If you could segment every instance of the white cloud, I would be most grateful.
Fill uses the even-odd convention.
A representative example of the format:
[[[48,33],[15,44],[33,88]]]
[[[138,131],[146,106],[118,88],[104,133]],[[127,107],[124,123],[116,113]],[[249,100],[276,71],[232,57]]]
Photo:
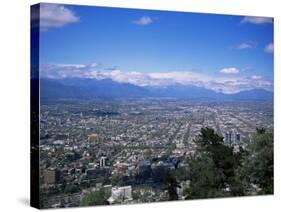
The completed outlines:
[[[258,80],[262,78],[262,77],[258,75],[254,75],[250,77],[252,78],[250,79]]]
[[[80,69],[78,68],[83,68],[86,66],[82,64],[58,64],[55,66],[63,68],[75,68]]]
[[[239,49],[243,49],[252,48],[252,46],[250,44],[246,43],[241,43],[238,47]]]
[[[272,18],[264,17],[263,17],[247,16],[243,18],[241,22],[242,23],[260,24],[262,24],[273,23],[273,19]]]
[[[237,48],[238,49],[248,49],[255,48],[257,44],[256,43],[251,41],[252,42],[244,42],[238,45]]]
[[[40,72],[42,78],[49,78],[56,79],[76,77],[76,78],[103,79],[109,79],[121,83],[128,83],[139,86],[151,86],[164,87],[172,85],[192,85],[202,87],[213,90],[217,92],[230,93],[236,93],[240,91],[258,88],[269,90],[273,90],[273,81],[263,80],[261,76],[255,75],[248,77],[226,76],[227,75],[219,76],[210,76],[206,74],[190,71],[154,72],[140,72],[134,71],[130,72],[126,72],[116,69],[110,69],[100,70],[100,66],[96,65],[68,64],[49,64],[47,65],[41,65]]]
[[[255,70],[251,67],[247,66],[243,68],[242,67],[241,72],[251,72]]]
[[[151,17],[147,16],[143,16],[137,20],[133,21],[134,24],[141,25],[148,25],[152,23],[153,21]]]
[[[88,78],[90,75],[91,67],[83,64],[48,64],[46,65],[44,64],[40,66],[40,73],[41,77],[46,78],[50,78],[54,79],[63,78],[75,77],[80,78]]]
[[[264,51],[267,53],[274,53],[274,44],[273,43],[269,43],[269,44],[265,46]]]
[[[76,16],[73,11],[72,11],[64,6],[63,6],[56,4],[50,4],[42,3],[44,4],[40,4],[40,26],[43,31],[45,31],[49,29],[50,28],[58,28],[63,26],[67,24],[74,23],[79,21],[79,17]]]
[[[227,74],[238,74],[240,72],[239,69],[238,69],[234,67],[230,67],[228,68],[224,68],[219,71],[220,73]]]

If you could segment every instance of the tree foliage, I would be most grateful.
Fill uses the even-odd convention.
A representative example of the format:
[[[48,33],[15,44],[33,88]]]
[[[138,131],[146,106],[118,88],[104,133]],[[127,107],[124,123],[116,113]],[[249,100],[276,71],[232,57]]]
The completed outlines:
[[[203,198],[214,197],[237,196],[244,194],[243,189],[238,182],[239,178],[237,169],[240,165],[241,161],[241,154],[233,152],[233,147],[224,145],[223,141],[223,137],[219,136],[213,129],[209,128],[202,128],[200,134],[196,140],[198,146],[197,151],[195,155],[190,161],[190,178],[191,182],[189,190],[187,192],[187,198]]]
[[[81,202],[81,205],[84,206],[101,205],[106,205],[108,204],[107,199],[108,199],[110,195],[108,194],[107,193],[104,189],[100,189],[99,191],[92,192],[84,196],[84,197]]]
[[[223,187],[224,178],[222,173],[219,173],[219,170],[216,169],[215,164],[209,155],[208,155],[204,153],[199,156],[197,155],[191,158],[189,163],[190,167],[190,180],[191,180],[189,189],[186,190],[186,199],[210,198],[213,197],[222,197],[226,194],[222,191]]]
[[[233,196],[237,196],[257,194],[273,194],[273,137],[272,133],[267,133],[264,128],[258,129],[256,133],[244,148],[240,147],[238,152],[234,151],[232,146],[224,145],[223,138],[216,134],[214,130],[209,128],[202,128],[199,136],[195,141],[198,147],[195,154],[189,159],[189,170],[190,186],[186,191],[186,199]]]
[[[243,167],[241,168],[241,172],[248,186],[248,189],[253,190],[252,187],[258,186],[257,190],[258,194],[273,194],[273,170],[274,172],[273,163],[273,158],[274,154],[273,149],[273,133],[268,133],[263,129],[257,129],[257,133],[253,137],[246,147],[245,146],[246,151],[243,158]]]
[[[176,177],[170,173],[168,173],[165,178],[164,183],[166,187],[165,188],[167,189],[169,196],[169,200],[178,200],[177,188],[180,188],[180,186],[178,182],[177,181]]]

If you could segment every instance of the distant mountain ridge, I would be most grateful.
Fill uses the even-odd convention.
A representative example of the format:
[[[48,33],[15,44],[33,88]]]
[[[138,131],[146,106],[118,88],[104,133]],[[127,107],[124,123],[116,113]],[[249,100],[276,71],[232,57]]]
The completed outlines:
[[[197,99],[231,100],[273,100],[273,93],[262,89],[255,89],[232,94],[218,93],[212,90],[197,86],[191,85],[173,85],[165,87],[156,87],[150,86],[144,87],[138,86],[128,83],[119,83],[109,79],[100,79],[102,80],[94,79],[71,78],[59,79],[52,79],[44,78],[40,80],[40,94],[41,98],[55,99],[60,98],[85,98],[89,99],[94,98],[129,98],[152,97],[170,97],[174,98]]]

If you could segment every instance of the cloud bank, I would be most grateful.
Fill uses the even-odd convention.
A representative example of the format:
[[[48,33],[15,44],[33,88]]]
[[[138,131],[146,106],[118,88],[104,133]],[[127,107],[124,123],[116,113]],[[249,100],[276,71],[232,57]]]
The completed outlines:
[[[266,24],[273,23],[273,19],[272,18],[264,17],[263,17],[247,16],[243,18],[241,22],[243,24],[247,23],[254,24]]]
[[[126,72],[116,69],[108,69],[100,70],[99,65],[95,63],[90,65],[78,64],[49,64],[40,66],[40,70],[41,78],[61,79],[66,78],[79,78],[96,79],[100,80],[105,79],[110,79],[119,83],[128,83],[139,86],[150,86],[165,87],[175,85],[192,85],[206,88],[217,92],[230,93],[235,93],[246,90],[257,89],[263,89],[271,91],[273,90],[273,81],[265,80],[260,76],[256,75],[245,77],[234,75],[229,76],[230,72],[240,72],[235,68],[225,68],[223,72],[227,72],[227,74],[222,74],[216,77],[205,74],[192,71],[155,72],[140,72],[134,71],[130,72]]]
[[[77,22],[79,21],[79,17],[75,15],[73,11],[63,6],[55,4],[41,4],[40,7],[40,26],[43,31],[47,31],[50,28],[58,28],[68,24]]]

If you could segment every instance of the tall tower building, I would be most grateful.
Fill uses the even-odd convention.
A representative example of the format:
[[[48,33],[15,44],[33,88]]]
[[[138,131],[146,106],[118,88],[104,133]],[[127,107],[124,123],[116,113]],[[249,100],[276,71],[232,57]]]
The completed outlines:
[[[100,158],[100,167],[102,168],[106,166],[106,156],[105,158],[104,156]]]
[[[233,138],[232,137],[232,131],[230,131],[229,134],[229,143],[231,146]]]
[[[236,143],[239,144],[241,140],[241,136],[240,133],[236,132],[236,137],[235,135],[236,139]]]
[[[229,132],[226,132],[224,135],[224,143],[227,144],[229,143]]]

